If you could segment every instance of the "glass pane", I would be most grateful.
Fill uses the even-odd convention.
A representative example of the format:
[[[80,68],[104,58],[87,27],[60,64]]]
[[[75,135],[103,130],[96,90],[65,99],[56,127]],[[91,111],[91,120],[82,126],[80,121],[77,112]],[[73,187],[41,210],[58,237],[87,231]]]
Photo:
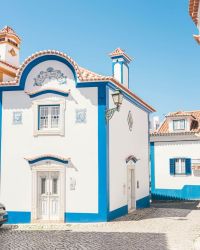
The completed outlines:
[[[57,106],[51,106],[51,128],[58,128],[59,126],[60,111],[60,107],[59,105]]]
[[[53,188],[52,192],[53,194],[57,194],[58,192],[58,179],[57,178],[53,178],[53,187],[51,188]]]
[[[41,178],[41,194],[45,194],[46,192],[46,178]]]
[[[181,159],[181,173],[184,174],[185,174],[186,170],[185,167],[185,159]]]
[[[181,168],[179,159],[176,159],[175,162],[175,172],[176,174],[180,174],[181,172]]]
[[[40,106],[39,109],[39,129],[49,128],[48,127],[48,106]]]

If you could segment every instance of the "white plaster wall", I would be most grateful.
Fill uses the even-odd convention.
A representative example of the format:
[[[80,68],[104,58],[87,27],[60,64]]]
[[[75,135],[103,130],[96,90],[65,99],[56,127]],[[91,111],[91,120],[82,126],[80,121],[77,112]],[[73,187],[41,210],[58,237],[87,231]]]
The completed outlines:
[[[184,185],[199,185],[200,181],[200,176],[194,175],[194,171],[192,171],[192,175],[186,176],[187,175],[175,176],[171,176],[170,173],[170,169],[169,160],[170,158],[174,158],[185,157],[193,159],[200,159],[200,141],[183,141],[181,142],[155,142],[155,186],[156,188],[171,189],[182,189]]]
[[[8,63],[15,66],[19,66],[19,49],[14,46],[11,45],[6,43],[7,44],[0,44],[0,60],[6,61]],[[16,54],[15,56],[12,56],[9,51],[13,48],[15,50]]]
[[[123,206],[127,205],[127,173],[126,158],[131,155],[134,155],[138,160],[135,166],[135,196],[136,200],[140,199],[148,195],[149,195],[149,155],[148,132],[148,115],[147,113],[128,101],[127,99],[124,99],[119,112],[116,112],[113,117],[109,122],[109,154],[110,152],[109,161],[109,184],[110,206],[110,211],[114,210]],[[133,128],[131,132],[128,126],[127,119],[129,110],[132,112],[133,120]],[[111,95],[112,91],[109,89],[109,107],[113,108],[114,106]],[[136,187],[136,182],[139,181],[139,188]]]
[[[128,80],[129,82],[129,77],[128,68],[124,63],[123,66],[123,85],[127,87],[128,89],[129,87],[129,83]]]
[[[31,211],[31,170],[29,164],[24,158],[47,154],[51,154],[66,157],[70,157],[73,165],[77,170],[72,168],[66,169],[66,212],[98,213],[98,142],[97,138],[98,134],[98,108],[97,104],[98,100],[98,93],[97,88],[76,88],[73,75],[70,69],[62,63],[55,61],[49,61],[40,64],[29,73],[26,84],[26,90],[30,90],[33,82],[32,79],[36,76],[38,71],[49,66],[59,69],[68,76],[67,84],[61,86],[55,82],[47,83],[51,88],[51,84],[56,88],[71,89],[69,97],[63,97],[58,95],[48,94],[42,95],[31,99],[29,96],[22,91],[8,92],[3,92],[3,113],[2,136],[2,172],[1,195],[0,200],[5,203],[8,211]],[[34,116],[32,102],[37,99],[49,100],[64,100],[66,108],[65,111],[65,132],[64,136],[54,135],[46,135],[34,136]],[[80,124],[75,122],[75,109],[87,108],[87,122]],[[21,125],[13,125],[13,111],[22,111],[23,121]],[[70,191],[70,177],[76,178],[76,190]]]
[[[121,67],[120,63],[115,63],[114,68],[114,75],[115,79],[117,79],[120,83],[121,81]]]

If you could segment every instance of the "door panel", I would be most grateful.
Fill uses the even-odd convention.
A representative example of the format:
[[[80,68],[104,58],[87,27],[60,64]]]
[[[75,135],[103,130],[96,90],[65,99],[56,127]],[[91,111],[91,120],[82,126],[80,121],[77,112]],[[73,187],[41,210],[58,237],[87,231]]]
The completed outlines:
[[[134,169],[129,169],[128,167],[127,174],[127,194],[128,206],[128,210],[131,210],[135,208],[135,182],[134,173]]]
[[[39,204],[38,211],[38,217],[43,220],[59,220],[60,202],[60,191],[59,182],[60,184],[59,176],[59,172],[55,172],[51,171],[53,172],[39,172],[38,175],[38,206]]]

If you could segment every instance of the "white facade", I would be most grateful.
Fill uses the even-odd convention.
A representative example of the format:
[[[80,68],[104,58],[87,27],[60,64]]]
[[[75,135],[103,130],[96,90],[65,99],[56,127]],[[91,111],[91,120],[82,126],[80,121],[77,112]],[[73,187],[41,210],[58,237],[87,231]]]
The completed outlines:
[[[130,210],[149,206],[149,168],[148,164],[149,148],[148,131],[149,113],[155,111],[149,105],[133,94],[124,86],[111,77],[105,81],[105,77],[96,74],[80,67],[67,55],[57,51],[43,51],[34,54],[21,65],[14,82],[0,82],[1,95],[0,118],[1,138],[0,201],[4,203],[8,212],[9,223],[24,223],[46,221],[79,222],[90,222],[111,220],[126,213]],[[120,110],[116,111],[111,119],[106,118],[109,110],[113,108],[112,93],[118,89],[124,97]]]
[[[153,133],[151,136],[151,185],[152,197],[156,199],[200,199],[200,187],[199,183],[200,173],[200,152],[199,123],[199,111],[192,111],[188,112],[178,112],[172,115],[167,116],[167,117],[157,132]],[[173,122],[181,121],[184,127],[174,126]]]

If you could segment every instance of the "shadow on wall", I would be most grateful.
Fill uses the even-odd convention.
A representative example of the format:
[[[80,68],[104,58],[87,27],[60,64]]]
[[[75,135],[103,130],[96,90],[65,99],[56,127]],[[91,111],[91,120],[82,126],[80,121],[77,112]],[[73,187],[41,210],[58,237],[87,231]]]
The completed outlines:
[[[27,245],[30,247],[27,249],[73,249],[102,250],[106,249],[115,250],[123,250],[140,249],[147,250],[151,249],[158,250],[168,250],[167,241],[165,234],[155,233],[136,233],[100,232],[81,232],[57,231],[20,231],[6,230],[0,229],[1,249],[10,249],[14,246],[20,247]]]

